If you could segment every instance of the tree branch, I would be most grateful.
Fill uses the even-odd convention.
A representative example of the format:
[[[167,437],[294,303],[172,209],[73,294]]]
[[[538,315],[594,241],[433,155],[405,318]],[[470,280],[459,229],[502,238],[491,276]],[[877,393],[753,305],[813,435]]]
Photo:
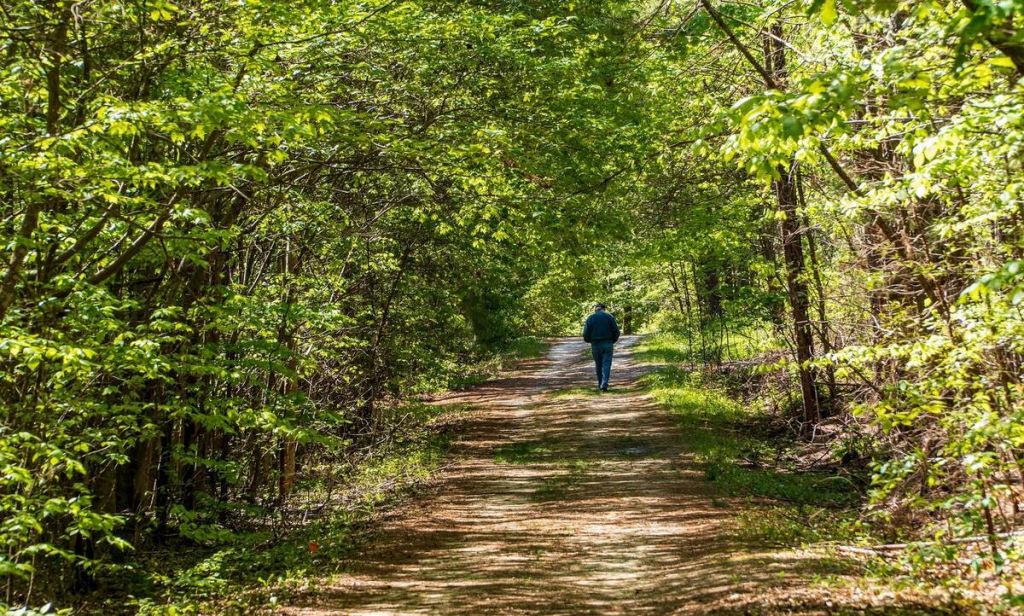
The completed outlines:
[[[700,0],[701,4],[719,27],[726,35],[736,48],[747,60],[763,78],[767,86],[772,89],[780,89],[778,82],[765,66],[760,63],[739,39],[733,30],[725,21],[709,0]],[[824,157],[830,167],[843,182],[851,192],[860,196],[862,192],[857,183],[843,168],[819,136],[818,150]]]

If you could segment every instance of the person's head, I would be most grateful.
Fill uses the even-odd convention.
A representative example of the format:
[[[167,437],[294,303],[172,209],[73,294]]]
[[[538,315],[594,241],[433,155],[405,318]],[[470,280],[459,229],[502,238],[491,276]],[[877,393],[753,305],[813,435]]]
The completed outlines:
[[[606,308],[605,304],[601,303],[596,303],[594,306],[594,310],[597,311],[602,311],[606,310]]]

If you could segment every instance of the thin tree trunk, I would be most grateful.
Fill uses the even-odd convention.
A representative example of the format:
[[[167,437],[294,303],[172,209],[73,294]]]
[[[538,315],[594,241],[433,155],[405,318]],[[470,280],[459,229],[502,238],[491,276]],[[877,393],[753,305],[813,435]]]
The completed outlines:
[[[819,339],[821,343],[823,353],[832,353],[833,347],[829,334],[830,328],[827,313],[826,298],[817,251],[816,241],[808,219],[805,212],[803,216],[803,225],[807,240],[808,254],[808,265],[815,288]],[[826,415],[836,408],[837,400],[837,386],[834,367],[830,363],[825,370],[826,383],[828,390],[828,398],[826,408]],[[802,174],[797,174],[798,194],[801,207],[806,211],[806,202],[803,189]]]
[[[805,259],[803,251],[803,233],[798,212],[798,185],[797,166],[794,161],[788,168],[782,167],[778,168],[779,178],[772,183],[781,215],[780,230],[786,274],[787,294],[790,302],[802,400],[803,418],[806,425],[816,424],[820,418],[820,413],[815,370],[810,364],[814,357],[813,333],[809,316],[810,309],[809,292],[805,278]],[[765,69],[772,78],[765,83],[767,87],[783,87],[788,80],[784,47],[782,43],[783,29],[782,24],[777,22],[764,35]]]
[[[291,374],[287,376],[279,375],[282,396],[286,398],[294,395],[298,388],[296,372],[297,364],[294,336],[294,329],[288,322],[291,304],[294,300],[295,288],[292,278],[300,272],[302,267],[301,255],[292,255],[291,241],[289,240],[285,253],[283,266],[287,287],[284,313],[279,334],[279,342],[286,346],[289,353],[288,363]],[[283,503],[291,494],[294,488],[296,473],[296,462],[297,442],[292,438],[286,436],[281,439],[278,455],[279,474],[278,499]]]

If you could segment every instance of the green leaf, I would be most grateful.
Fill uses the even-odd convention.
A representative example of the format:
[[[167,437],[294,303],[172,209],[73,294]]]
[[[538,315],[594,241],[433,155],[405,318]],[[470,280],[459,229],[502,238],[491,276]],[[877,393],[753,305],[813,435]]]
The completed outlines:
[[[824,0],[819,10],[819,14],[824,24],[830,26],[834,24],[838,17],[836,2],[836,0]]]

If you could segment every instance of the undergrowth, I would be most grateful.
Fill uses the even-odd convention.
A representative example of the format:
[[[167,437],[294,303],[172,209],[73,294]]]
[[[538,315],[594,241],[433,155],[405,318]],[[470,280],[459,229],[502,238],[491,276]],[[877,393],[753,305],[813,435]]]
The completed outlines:
[[[492,349],[481,356],[454,367],[446,380],[436,384],[434,390],[463,390],[483,383],[493,378],[519,361],[543,357],[550,345],[543,339],[533,336],[523,336],[514,339],[497,348]]]
[[[876,592],[878,584],[889,592],[908,592],[933,597],[936,613],[1017,613],[1024,605],[1021,583],[1009,569],[1001,575],[985,569],[985,544],[952,545],[915,539],[911,529],[898,530],[880,522],[868,498],[871,465],[865,450],[871,449],[857,434],[847,438],[838,432],[818,442],[806,442],[790,430],[778,430],[785,407],[777,402],[787,385],[765,380],[761,391],[748,385],[757,379],[737,378],[736,370],[688,369],[689,356],[676,334],[653,334],[637,349],[637,359],[660,367],[642,378],[642,385],[676,420],[686,445],[703,469],[705,478],[717,494],[749,498],[748,505],[736,517],[738,539],[784,548],[811,547],[824,549],[837,566],[837,575],[826,579],[832,584],[860,586]],[[906,540],[906,548],[879,550],[872,555],[871,546]],[[1017,538],[1005,542],[1007,553],[1019,553],[1024,542]],[[756,358],[738,369],[747,376],[758,375]],[[816,464],[806,464],[801,451],[813,450]],[[840,552],[840,545],[862,552]],[[860,575],[843,576],[843,567]]]
[[[859,494],[848,487],[849,479],[838,475],[799,472],[786,457],[786,441],[770,437],[763,428],[769,420],[758,408],[744,405],[732,397],[712,376],[674,366],[667,366],[644,377],[643,381],[658,402],[669,410],[686,436],[686,443],[703,466],[706,478],[728,494],[760,496],[804,506],[845,507],[856,504]]]
[[[271,613],[291,595],[302,590],[309,580],[340,569],[359,543],[364,530],[375,516],[394,506],[434,474],[448,448],[453,427],[460,419],[466,408],[409,403],[379,410],[374,420],[379,432],[391,435],[388,439],[359,447],[344,455],[327,455],[309,466],[289,503],[273,508],[257,502],[225,512],[231,522],[208,526],[219,532],[203,533],[196,529],[162,546],[144,548],[101,580],[101,590],[79,606],[86,613],[128,613],[169,615],[210,613],[235,614]],[[444,385],[458,390],[487,380],[516,362],[544,355],[549,345],[537,337],[521,337],[459,368]]]
[[[839,472],[834,464],[807,470],[793,451],[798,444],[791,436],[777,429],[778,419],[769,406],[744,399],[728,376],[716,371],[686,368],[682,363],[689,359],[678,334],[655,334],[645,340],[637,350],[637,359],[642,362],[664,364],[641,379],[642,386],[676,419],[686,446],[703,469],[705,479],[722,495],[750,498],[755,501],[751,515],[739,515],[739,534],[745,537],[777,545],[794,546],[810,542],[852,540],[867,532],[857,513],[864,497],[861,488],[850,484],[862,482],[862,478]],[[824,452],[827,460],[838,459],[841,453]]]
[[[300,496],[272,518],[258,518],[256,506],[244,527],[207,542],[180,542],[140,552],[131,564],[123,566],[115,579],[104,580],[104,595],[82,605],[83,613],[136,613],[145,615],[238,614],[274,613],[279,603],[305,589],[311,579],[340,570],[361,541],[369,522],[383,511],[396,505],[435,473],[449,447],[452,426],[465,411],[465,407],[445,407],[414,404],[389,410],[383,417],[397,428],[393,440],[379,445],[373,455],[334,469],[337,490],[325,488],[322,476],[297,490]]]

